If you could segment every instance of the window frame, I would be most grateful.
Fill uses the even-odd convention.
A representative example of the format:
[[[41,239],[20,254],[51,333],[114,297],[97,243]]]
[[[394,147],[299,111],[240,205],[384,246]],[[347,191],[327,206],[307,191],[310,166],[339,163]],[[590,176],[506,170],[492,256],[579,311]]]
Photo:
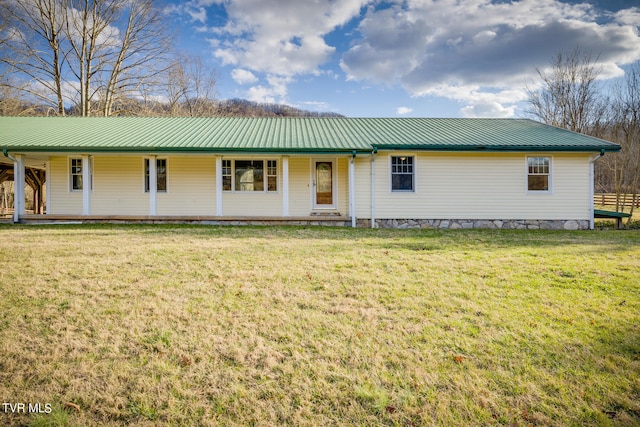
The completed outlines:
[[[264,157],[266,158],[244,158],[222,159],[221,167],[222,185],[222,191],[226,193],[251,194],[276,194],[280,192],[280,161],[276,158]],[[247,162],[262,162],[262,174],[263,190],[245,190],[237,189],[236,170],[236,161]],[[269,177],[275,181],[275,190],[269,190]],[[269,173],[275,169],[275,175]],[[269,166],[274,162],[276,166]],[[227,184],[229,189],[225,189],[226,185]]]
[[[397,153],[389,156],[389,191],[392,193],[417,193],[417,181],[416,177],[417,161],[417,155],[413,153]],[[411,160],[411,173],[410,171],[412,188],[410,189],[394,189],[394,183],[393,181],[394,175],[409,175],[409,173],[402,173],[394,172],[394,158],[410,158]]]
[[[80,156],[69,156],[68,159],[68,164],[69,192],[78,192],[78,193],[83,191],[84,183],[81,178],[82,187],[78,188],[74,188],[74,181],[73,177],[76,176],[83,177],[83,169],[85,165],[81,163],[81,172],[73,174],[73,162],[78,160],[84,164],[84,158]],[[93,158],[89,156],[90,168],[90,191],[93,191],[93,185],[94,165]]]
[[[167,157],[156,157],[156,193],[168,193],[169,186],[168,171],[168,166],[169,162]],[[153,158],[149,157],[143,157],[143,193],[150,193],[150,183],[148,169],[148,162]],[[158,162],[163,161],[165,162],[164,167],[165,171],[164,175],[165,185],[165,189],[163,190],[159,189],[158,185],[158,181],[161,175],[157,173],[158,169]]]
[[[553,168],[554,165],[553,156],[547,155],[526,155],[525,158],[525,184],[526,194],[532,194],[530,195],[541,194],[541,195],[548,194],[553,194],[553,177],[554,173]],[[548,163],[548,171],[545,173],[534,173],[530,172],[530,159],[547,159]],[[536,189],[530,189],[529,184],[529,178],[532,176],[547,176],[547,189],[538,190]]]

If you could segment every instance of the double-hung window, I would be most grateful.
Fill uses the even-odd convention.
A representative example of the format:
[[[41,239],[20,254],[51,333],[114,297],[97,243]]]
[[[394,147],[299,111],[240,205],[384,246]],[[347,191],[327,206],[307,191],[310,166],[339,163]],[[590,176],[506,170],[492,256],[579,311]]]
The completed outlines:
[[[550,192],[551,162],[549,157],[527,157],[527,190],[531,192]]]
[[[156,159],[156,190],[159,192],[167,192],[167,159]],[[145,192],[150,192],[150,159],[144,159],[145,175]]]
[[[79,191],[83,190],[84,184],[83,180],[84,170],[83,170],[86,165],[83,164],[84,161],[83,158],[69,158],[69,187],[71,191]],[[89,184],[91,189],[93,186],[93,175],[92,172],[90,177],[91,181]],[[88,160],[92,163],[88,166],[91,166],[91,172],[93,169],[93,163],[91,158],[90,160]]]
[[[222,183],[223,191],[232,191],[232,160],[222,160]]]
[[[222,160],[222,185],[223,191],[250,192],[276,192],[278,179],[277,166],[277,160],[225,160]]]
[[[70,161],[70,175],[71,187],[70,185],[72,191],[81,190],[83,189],[83,159],[79,158],[71,158]]]
[[[414,162],[415,158],[412,156],[391,156],[391,191],[396,192],[413,192],[415,189],[415,175]]]

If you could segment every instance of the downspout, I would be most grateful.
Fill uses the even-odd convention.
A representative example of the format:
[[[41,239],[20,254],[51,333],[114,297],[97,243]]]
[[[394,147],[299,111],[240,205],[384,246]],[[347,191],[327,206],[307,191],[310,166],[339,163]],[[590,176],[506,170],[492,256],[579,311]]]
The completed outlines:
[[[371,162],[371,229],[376,228],[375,215],[375,161],[376,155],[378,150],[377,147],[373,147]]]
[[[357,154],[355,150],[352,151],[352,156],[350,160],[349,169],[349,174],[350,178],[349,183],[349,194],[350,192],[349,200],[350,204],[349,208],[351,215],[351,224],[352,228],[355,228],[357,224],[356,220],[355,205],[355,159]]]
[[[603,148],[598,155],[590,160],[589,169],[590,194],[590,224],[589,226],[590,230],[593,230],[595,226],[594,223],[594,195],[595,179],[594,166],[596,161],[603,157],[606,151]]]

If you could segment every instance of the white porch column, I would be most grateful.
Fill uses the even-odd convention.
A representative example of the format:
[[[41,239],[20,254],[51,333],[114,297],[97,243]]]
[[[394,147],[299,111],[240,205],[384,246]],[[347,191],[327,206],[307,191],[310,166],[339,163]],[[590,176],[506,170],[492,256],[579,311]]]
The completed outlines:
[[[91,156],[87,155],[81,156],[82,160],[82,181],[83,189],[82,187],[83,197],[83,215],[91,215],[91,201],[92,183]]]
[[[19,222],[20,216],[25,214],[25,173],[24,156],[16,153],[14,164],[14,222]]]
[[[594,219],[594,188],[595,184],[594,175],[594,161],[589,161],[589,188],[590,192],[589,197],[590,201],[589,202],[589,229],[592,230],[595,228]]]
[[[282,172],[283,176],[282,185],[283,196],[282,200],[283,206],[283,216],[288,218],[289,214],[289,160],[288,156],[282,156]]]
[[[149,215],[153,216],[157,215],[157,156],[150,156],[148,160],[149,164]]]
[[[377,150],[372,151],[371,164],[371,228],[376,228],[375,217],[375,159]]]
[[[50,184],[51,178],[50,180],[51,175],[50,170],[50,161],[45,162],[45,182],[46,200],[46,204],[44,212],[45,214],[49,214],[51,211],[51,188]]]
[[[350,159],[349,164],[348,176],[349,186],[349,210],[351,217],[351,225],[354,229],[356,226],[355,199],[355,151],[353,155]]]
[[[223,187],[222,164],[222,156],[217,156],[216,159],[216,216],[223,216]]]

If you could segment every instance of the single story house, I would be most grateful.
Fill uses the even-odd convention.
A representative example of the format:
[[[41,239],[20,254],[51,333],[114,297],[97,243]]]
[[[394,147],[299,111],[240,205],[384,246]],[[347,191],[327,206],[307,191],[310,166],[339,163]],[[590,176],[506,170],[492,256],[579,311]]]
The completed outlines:
[[[0,161],[12,170],[16,185],[15,222],[46,220],[183,222],[251,224],[332,224],[368,227],[517,228],[589,229],[593,227],[593,163],[607,152],[620,151],[619,145],[525,119],[369,118],[279,118],[19,117],[0,117]],[[25,213],[25,171],[29,169],[45,170],[46,212]]]

